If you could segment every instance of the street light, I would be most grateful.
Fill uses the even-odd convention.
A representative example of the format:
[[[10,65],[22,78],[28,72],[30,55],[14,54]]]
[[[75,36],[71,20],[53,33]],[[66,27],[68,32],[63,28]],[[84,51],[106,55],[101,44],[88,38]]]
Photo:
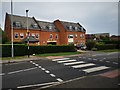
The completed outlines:
[[[12,46],[11,51],[12,59],[14,57],[14,53],[13,40],[13,5],[12,0],[11,1],[11,42]]]
[[[27,38],[28,50],[28,59],[29,57],[29,33],[30,33],[28,29],[28,11],[30,10],[26,10],[27,23]]]

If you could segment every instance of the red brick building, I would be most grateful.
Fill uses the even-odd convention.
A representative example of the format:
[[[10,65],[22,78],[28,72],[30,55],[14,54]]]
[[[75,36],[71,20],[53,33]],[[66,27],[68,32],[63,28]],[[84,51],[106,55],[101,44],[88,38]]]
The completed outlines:
[[[51,22],[39,21],[37,20],[33,17],[28,17],[28,29],[30,32],[30,36],[31,36],[37,40],[39,41],[33,44],[36,45],[45,45],[50,44],[61,45],[65,44],[67,45],[71,43],[76,44],[74,45],[78,44],[82,44],[84,45],[86,41],[85,36],[86,30],[78,23],[68,22],[57,20],[53,21],[55,22]],[[27,17],[23,16],[12,15],[14,16],[12,16],[13,24],[13,36],[14,34],[13,41],[16,42],[22,42],[27,36]],[[6,12],[5,27],[5,31],[7,35],[7,36],[11,42],[11,17],[10,19],[11,15],[7,13]]]

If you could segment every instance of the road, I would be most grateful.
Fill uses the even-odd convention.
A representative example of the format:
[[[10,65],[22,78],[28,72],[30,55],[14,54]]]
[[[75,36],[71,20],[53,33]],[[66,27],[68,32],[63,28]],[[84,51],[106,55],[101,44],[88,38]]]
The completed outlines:
[[[13,63],[3,64],[2,67],[2,73],[0,74],[2,77],[2,88],[12,89],[13,88],[27,88],[31,89],[42,88],[49,86],[58,85],[62,83],[63,83],[61,87],[65,87],[64,88],[67,86],[64,86],[64,82],[71,81],[78,78],[81,78],[93,76],[101,76],[105,78],[111,78],[116,80],[116,85],[113,85],[113,88],[119,86],[118,77],[118,71],[120,68],[120,66],[118,66],[119,61],[118,58],[118,53],[114,52],[110,53],[90,52],[88,52],[88,53],[77,56],[68,57],[60,58],[54,59],[56,58],[46,59],[42,59],[26,61]],[[55,88],[60,88],[60,86],[59,86]],[[93,85],[92,87],[94,88],[95,86]],[[72,87],[72,84],[69,85]],[[109,89],[109,86],[105,86],[108,87]],[[112,86],[111,84],[110,88]],[[97,78],[99,77],[95,77]],[[80,86],[79,84],[78,86]],[[90,82],[90,79],[89,80]],[[92,79],[91,80],[92,82]],[[85,85],[84,86],[85,88]]]

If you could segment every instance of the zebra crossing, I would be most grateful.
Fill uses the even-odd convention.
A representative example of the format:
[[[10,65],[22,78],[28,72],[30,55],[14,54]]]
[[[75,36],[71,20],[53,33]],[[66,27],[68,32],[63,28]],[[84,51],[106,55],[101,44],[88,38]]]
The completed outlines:
[[[106,70],[110,69],[111,67],[104,66],[100,66],[94,63],[90,63],[83,61],[79,61],[75,59],[65,58],[60,58],[58,59],[54,59],[51,61],[58,62],[56,63],[62,64],[66,66],[73,67],[71,68],[78,69],[80,71],[84,71],[86,73],[92,73]]]

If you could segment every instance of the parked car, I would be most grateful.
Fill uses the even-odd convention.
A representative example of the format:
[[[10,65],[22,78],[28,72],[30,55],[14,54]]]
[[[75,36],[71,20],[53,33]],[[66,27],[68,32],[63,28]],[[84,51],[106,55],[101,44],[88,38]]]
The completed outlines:
[[[82,46],[81,49],[82,50],[86,50],[88,48],[86,46]]]

